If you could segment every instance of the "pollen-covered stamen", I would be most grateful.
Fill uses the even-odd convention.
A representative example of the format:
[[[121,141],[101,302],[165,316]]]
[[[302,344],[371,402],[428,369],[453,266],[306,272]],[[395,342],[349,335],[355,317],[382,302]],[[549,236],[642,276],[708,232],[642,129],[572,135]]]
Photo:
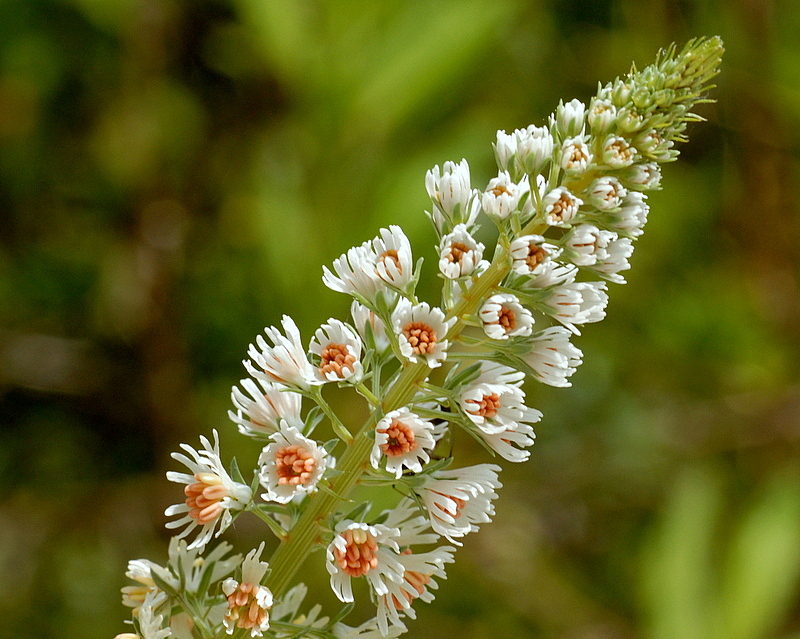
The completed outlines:
[[[564,221],[564,217],[570,210],[573,203],[569,196],[563,192],[555,203],[553,203],[550,215],[555,221],[560,222]]]
[[[428,324],[423,322],[416,321],[410,322],[403,327],[403,333],[412,349],[413,353],[417,355],[421,355],[433,352],[437,341],[437,335],[435,330]]]
[[[377,549],[377,541],[369,532],[360,528],[345,530],[341,535],[346,543],[345,549],[334,548],[335,563],[347,574],[352,577],[358,577],[363,576],[378,566]]]
[[[487,192],[492,193],[495,197],[499,197],[504,194],[512,195],[511,191],[504,185],[500,184],[487,191]]]
[[[262,589],[262,586],[246,583],[242,583],[227,597],[228,607],[228,612],[226,616],[231,625],[235,622],[236,627],[246,629],[261,628],[266,622],[269,611],[262,607],[258,600],[258,596]]]
[[[395,457],[403,455],[413,451],[418,447],[415,435],[411,427],[399,420],[395,419],[384,429],[379,429],[378,432],[386,434],[388,441],[380,446],[384,454],[390,457]]]
[[[293,485],[303,485],[307,484],[313,475],[316,469],[317,463],[312,453],[302,446],[296,445],[289,445],[278,449],[275,453],[275,461],[279,484],[284,485],[288,484]]]
[[[634,158],[634,149],[628,145],[622,139],[615,141],[608,145],[607,150],[616,159],[618,163],[623,163],[628,164],[632,162]]]
[[[213,521],[220,515],[223,509],[221,501],[230,494],[219,476],[213,473],[198,473],[194,475],[197,482],[186,486],[184,490],[187,497],[185,502],[189,509],[188,515],[200,525],[204,525]]]
[[[321,351],[319,371],[324,375],[333,372],[337,377],[344,378],[342,370],[348,370],[351,374],[354,370],[354,365],[356,358],[350,351],[346,344],[330,343]]]
[[[530,243],[528,247],[528,254],[525,260],[527,267],[532,271],[539,265],[545,261],[550,254],[544,249],[536,244]]]
[[[483,395],[480,400],[472,399],[467,399],[465,403],[473,404],[474,408],[467,410],[468,413],[489,419],[494,418],[497,414],[501,406],[500,397],[496,392],[488,395]]]
[[[589,157],[584,149],[582,145],[573,144],[564,159],[564,163],[563,165],[565,169],[570,170],[581,166],[589,161]]]
[[[450,251],[445,258],[449,261],[447,262],[453,263],[460,264],[463,256],[471,250],[468,246],[463,243],[459,242],[453,242],[450,247]]]
[[[510,332],[516,329],[517,323],[516,312],[507,306],[503,305],[498,312],[498,319],[494,322],[489,322],[489,324],[497,324],[502,327],[505,332]]]

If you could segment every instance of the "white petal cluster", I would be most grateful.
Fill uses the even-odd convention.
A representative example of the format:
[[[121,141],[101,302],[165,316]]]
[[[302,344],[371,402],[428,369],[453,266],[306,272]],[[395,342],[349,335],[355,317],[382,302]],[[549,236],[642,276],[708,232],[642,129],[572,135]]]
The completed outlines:
[[[633,244],[629,238],[620,238],[614,231],[602,230],[593,225],[583,224],[573,228],[564,240],[567,254],[573,263],[579,266],[587,267],[610,281],[621,284],[625,284],[625,279],[618,272],[631,268],[628,259],[633,254]]]
[[[526,336],[531,334],[534,320],[530,311],[521,305],[517,297],[512,294],[502,293],[493,295],[486,300],[479,312],[479,317],[485,334],[492,339],[503,340],[513,337]]]
[[[492,179],[481,196],[481,202],[484,213],[492,219],[501,221],[506,219],[518,209],[523,198],[529,194],[530,188],[527,175],[518,183],[514,182],[507,171],[501,171],[498,176]]]
[[[452,232],[442,238],[439,248],[439,270],[447,279],[457,279],[473,274],[482,260],[484,245],[476,241],[469,232],[467,226],[463,224],[455,225]]]
[[[408,361],[416,363],[421,361],[427,363],[430,368],[438,367],[446,359],[448,344],[446,336],[450,328],[455,322],[456,318],[447,319],[442,310],[424,303],[414,305],[408,300],[404,298],[399,300],[393,315],[393,322],[398,338],[399,346],[402,354]]]
[[[227,599],[228,609],[223,619],[227,634],[232,634],[238,629],[250,630],[250,637],[262,636],[269,627],[269,612],[273,604],[273,596],[271,591],[260,583],[268,569],[268,563],[259,560],[265,545],[263,541],[258,548],[250,551],[245,558],[242,564],[241,583],[232,578],[226,579],[222,584],[222,589]]]
[[[380,279],[396,289],[404,289],[412,280],[414,273],[414,266],[410,242],[399,226],[393,225],[386,229],[381,229],[378,236],[371,241],[376,273]]]
[[[338,320],[333,318],[317,329],[308,349],[320,359],[315,372],[317,379],[322,382],[333,382],[344,381],[357,382],[363,377],[363,368],[361,360],[362,348],[362,343],[359,337],[349,326]]]
[[[314,368],[308,359],[306,351],[302,343],[299,330],[291,317],[284,315],[281,322],[285,335],[274,327],[266,327],[264,331],[271,344],[260,335],[256,336],[256,344],[250,344],[248,351],[251,360],[243,362],[248,371],[253,377],[262,378],[265,374],[267,381],[276,382],[307,391],[311,386],[321,383]]]
[[[432,529],[457,545],[463,545],[456,539],[478,530],[480,524],[490,522],[495,512],[493,502],[497,497],[496,490],[502,486],[498,479],[499,466],[490,464],[481,464],[475,466],[451,470],[437,471],[428,476],[427,480],[418,493],[427,509]]]
[[[446,162],[441,169],[437,166],[427,172],[425,179],[426,190],[434,205],[432,212],[428,213],[437,231],[440,236],[458,224],[464,223],[468,228],[473,225],[480,210],[480,203],[476,192],[471,186],[469,165],[463,158],[460,163]]]
[[[198,535],[188,548],[202,548],[211,540],[212,536],[218,536],[229,526],[233,519],[230,511],[244,508],[251,499],[252,491],[248,486],[236,482],[229,476],[220,459],[218,435],[215,429],[213,446],[205,436],[200,437],[203,448],[198,451],[184,443],[180,446],[189,456],[179,453],[172,453],[172,457],[186,466],[191,474],[180,473],[172,471],[167,472],[167,480],[187,485],[184,491],[187,496],[185,503],[173,505],[166,509],[165,514],[170,517],[178,515],[178,519],[168,522],[166,527],[171,529],[185,527],[176,537],[182,539],[196,528],[200,528]]]
[[[402,583],[404,569],[398,558],[401,552],[397,541],[400,531],[380,524],[372,525],[343,519],[336,527],[336,535],[326,550],[326,567],[330,576],[331,587],[339,600],[346,603],[354,601],[351,579],[364,576],[375,594],[381,596],[389,594],[389,582]]]
[[[265,500],[284,504],[315,491],[318,483],[330,462],[324,449],[315,441],[304,436],[294,427],[286,426],[271,436],[272,442],[263,448],[258,460],[259,470],[259,482],[267,491],[260,496]]]
[[[605,283],[599,282],[569,282],[551,289],[549,297],[543,303],[542,310],[576,334],[581,334],[576,326],[601,321],[605,316],[605,310],[608,300]]]
[[[553,226],[568,226],[576,217],[583,202],[581,199],[572,194],[569,190],[564,187],[557,187],[545,195],[542,201],[545,220],[548,225]]]
[[[379,468],[381,460],[385,459],[385,470],[399,478],[405,469],[417,473],[422,471],[423,465],[430,460],[429,454],[435,446],[434,429],[432,422],[417,415],[404,407],[386,414],[375,426],[375,441],[370,458],[373,468]]]
[[[229,418],[238,425],[239,432],[245,435],[271,435],[279,429],[282,420],[290,425],[298,427],[302,425],[301,413],[302,397],[299,393],[290,390],[287,386],[267,381],[262,374],[255,379],[247,378],[240,380],[241,389],[234,385],[230,396],[237,412],[228,411]]]
[[[386,327],[383,321],[378,317],[376,313],[355,300],[351,305],[351,315],[355,327],[364,342],[368,344],[368,333],[375,344],[372,344],[379,353],[386,351],[390,345],[390,341],[386,331]],[[367,324],[369,324],[369,333],[367,330]]]
[[[519,275],[537,276],[549,271],[556,265],[555,260],[561,255],[561,249],[553,244],[547,242],[542,235],[525,235],[512,240],[509,250],[512,260],[512,270]]]
[[[532,125],[524,129],[517,129],[511,134],[507,134],[503,131],[497,131],[497,140],[494,146],[496,158],[500,169],[512,173],[534,175],[540,173],[551,159],[554,148],[553,136],[547,127],[537,127]]]
[[[609,211],[620,207],[627,193],[627,191],[617,178],[612,176],[603,176],[596,179],[589,188],[589,203],[596,207],[599,211]]]
[[[571,332],[567,328],[559,326],[552,326],[537,333],[531,341],[531,350],[521,357],[526,365],[532,369],[538,381],[554,387],[568,387],[572,385],[568,380],[582,362],[582,352],[570,342]]]
[[[586,172],[593,160],[593,156],[583,136],[581,135],[566,139],[562,145],[560,165],[567,174],[576,175]]]

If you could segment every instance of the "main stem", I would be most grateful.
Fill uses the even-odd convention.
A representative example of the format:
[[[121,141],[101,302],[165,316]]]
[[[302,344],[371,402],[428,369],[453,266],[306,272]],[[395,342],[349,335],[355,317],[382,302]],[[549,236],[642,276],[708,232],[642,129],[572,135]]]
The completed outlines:
[[[274,554],[270,561],[270,572],[265,583],[276,598],[282,595],[288,588],[292,579],[314,547],[320,540],[320,524],[335,508],[340,500],[346,499],[367,468],[371,451],[374,445],[373,431],[381,415],[405,406],[413,399],[421,383],[431,373],[427,363],[408,364],[381,401],[381,411],[375,410],[355,436],[352,443],[337,462],[338,475],[330,482],[330,491],[319,491],[311,497],[298,520]],[[448,319],[455,317],[456,321],[446,336],[449,341],[459,335],[464,325],[464,317],[476,313],[480,304],[503,280],[510,271],[510,260],[506,250],[501,250],[489,268],[479,278],[448,315]],[[522,230],[521,235],[533,234],[542,229],[532,221]]]

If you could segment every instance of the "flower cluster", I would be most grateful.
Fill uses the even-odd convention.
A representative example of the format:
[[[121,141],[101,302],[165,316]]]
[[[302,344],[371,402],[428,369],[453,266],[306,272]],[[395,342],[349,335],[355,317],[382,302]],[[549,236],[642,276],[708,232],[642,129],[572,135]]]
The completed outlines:
[[[719,39],[705,39],[662,53],[654,65],[602,87],[591,100],[562,102],[544,125],[497,133],[494,149],[499,172],[480,187],[474,187],[467,160],[434,167],[425,177],[443,292],[438,307],[416,298],[421,263],[414,260],[411,243],[400,227],[392,225],[323,268],[323,284],[352,298],[350,318],[326,320],[306,343],[293,319],[284,315],[280,327],[269,327],[250,344],[244,366],[248,376],[232,388],[231,422],[262,449],[248,483],[235,463],[223,465],[217,431],[197,449],[186,444],[172,457],[190,472],[168,472],[168,480],[184,485],[185,500],[167,509],[168,528],[179,528],[166,568],[145,560],[132,561],[127,575],[137,584],[124,588],[124,603],[133,609],[135,630],[141,638],[211,636],[224,632],[238,636],[396,637],[404,631],[418,601],[429,602],[463,538],[492,520],[502,468],[491,463],[460,467],[452,455],[453,442],[466,433],[494,456],[515,464],[528,459],[542,413],[526,404],[525,379],[566,388],[584,356],[574,341],[584,326],[604,319],[610,285],[621,284],[648,216],[647,191],[660,187],[660,163],[674,160],[686,126],[716,70],[722,50]],[[322,547],[333,593],[344,605],[367,596],[374,604],[374,617],[353,628],[342,623],[343,614],[323,618],[317,605],[305,616],[297,612],[307,590],[302,583],[290,587],[294,575],[315,547]],[[265,541],[241,559],[224,542],[200,555],[244,511],[259,517],[279,541],[271,562],[261,561]],[[371,415],[354,433],[324,399],[331,384],[360,396]],[[378,513],[369,502],[353,504],[349,497],[357,484],[389,487],[403,496],[392,510]],[[494,224],[497,239],[491,263],[475,234],[482,219]],[[332,438],[325,441],[314,436],[327,420]]]

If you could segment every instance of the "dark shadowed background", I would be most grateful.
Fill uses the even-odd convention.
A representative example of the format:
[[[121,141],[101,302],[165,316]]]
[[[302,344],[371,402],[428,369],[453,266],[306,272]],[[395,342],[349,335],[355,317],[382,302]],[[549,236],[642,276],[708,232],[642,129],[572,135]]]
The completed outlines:
[[[651,62],[660,47],[698,35],[721,35],[727,49],[713,104],[701,107],[709,122],[691,126],[680,162],[667,166],[625,287],[612,286],[608,318],[576,340],[586,357],[569,390],[528,385],[530,403],[545,413],[529,463],[505,468],[496,521],[467,540],[432,606],[419,605],[409,637],[584,639],[799,639],[800,630],[800,466],[798,140],[800,121],[800,3],[792,0],[441,1],[293,0],[0,0],[0,638],[101,639],[125,630],[119,592],[128,558],[166,556],[165,506],[182,499],[181,489],[163,478],[178,444],[219,428],[224,457],[254,463],[257,453],[227,419],[230,387],[245,374],[240,362],[256,333],[288,312],[306,337],[330,316],[344,317],[349,301],[321,285],[321,266],[390,223],[401,224],[426,262],[425,291],[435,290],[434,236],[425,217],[424,171],[447,160],[468,159],[479,188],[493,175],[494,131],[542,123],[561,98],[588,100],[598,84]],[[259,529],[243,516],[225,537],[246,552]],[[321,567],[308,568],[320,598],[331,602]],[[485,461],[482,452],[463,445],[463,464]]]

